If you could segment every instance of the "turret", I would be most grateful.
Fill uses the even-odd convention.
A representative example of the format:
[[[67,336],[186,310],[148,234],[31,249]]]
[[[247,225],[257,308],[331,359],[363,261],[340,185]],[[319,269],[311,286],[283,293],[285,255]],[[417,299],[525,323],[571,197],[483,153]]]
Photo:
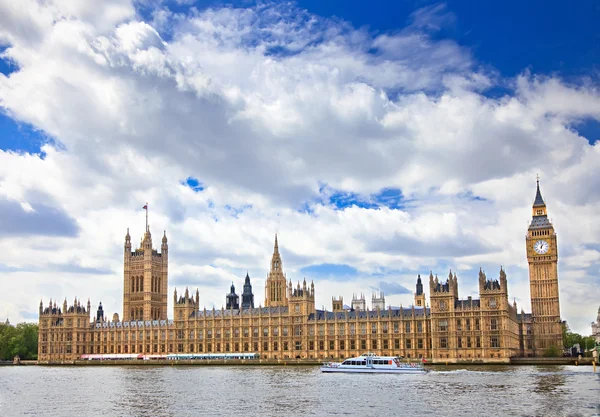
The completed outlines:
[[[166,231],[165,229],[162,239],[161,250],[161,255],[162,253],[164,257],[168,251],[168,241],[166,235]]]
[[[311,292],[307,288],[306,279],[304,278],[302,287],[301,288],[299,281],[295,290],[291,291],[291,282],[289,287],[291,292],[288,298],[289,307],[291,312],[296,313],[300,313],[306,315],[315,312],[314,285],[311,286]]]
[[[375,293],[372,294],[372,309],[375,310],[379,309],[380,310],[384,310],[385,308],[385,300],[384,293],[382,292],[378,292],[377,294]]]
[[[230,288],[230,293],[226,295],[226,309],[233,309],[238,310],[239,308],[239,297],[235,292],[235,287],[233,283],[233,281]]]
[[[332,311],[337,312],[343,311],[343,297],[341,296],[337,297],[339,298],[333,297],[332,298]]]
[[[252,292],[252,286],[250,282],[250,280],[249,273],[247,272],[244,283],[243,291],[242,296],[242,309],[249,309],[254,308],[254,296]]]
[[[103,322],[104,320],[104,313],[102,303],[100,302],[97,310],[96,321],[97,322]]]
[[[481,292],[484,287],[486,280],[486,276],[481,267],[480,266],[479,276],[478,274],[478,279],[480,291]]]
[[[356,294],[353,294],[353,298],[352,300],[351,307],[353,310],[360,311],[365,311],[366,309],[366,305],[365,298],[363,293],[362,292],[359,299]]]
[[[39,309],[39,315],[42,315],[43,313],[43,302],[44,301],[40,300]]]
[[[414,296],[415,302],[414,304],[418,307],[425,307],[425,295],[423,291],[423,286],[421,278],[419,273],[416,284],[416,290]]]

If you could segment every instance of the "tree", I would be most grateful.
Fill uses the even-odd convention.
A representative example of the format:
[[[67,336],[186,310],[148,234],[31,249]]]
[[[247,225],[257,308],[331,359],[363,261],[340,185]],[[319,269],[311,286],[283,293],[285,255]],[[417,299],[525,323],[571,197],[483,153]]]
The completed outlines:
[[[38,325],[34,323],[19,323],[16,327],[9,324],[0,324],[0,360],[12,360],[17,354],[23,360],[33,360],[37,359],[38,338]]]
[[[558,357],[562,356],[562,352],[561,351],[557,346],[553,345],[551,345],[543,351],[542,356],[545,357]]]

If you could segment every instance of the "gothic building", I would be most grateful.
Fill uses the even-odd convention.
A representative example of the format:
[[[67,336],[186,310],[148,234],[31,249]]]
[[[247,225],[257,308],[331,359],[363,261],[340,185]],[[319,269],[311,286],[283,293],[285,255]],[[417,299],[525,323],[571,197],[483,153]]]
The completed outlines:
[[[241,307],[233,283],[226,297],[226,306],[219,309],[201,307],[199,290],[192,297],[187,288],[181,297],[174,291],[173,319],[167,319],[168,251],[166,233],[163,237],[160,253],[153,248],[148,225],[139,248],[132,251],[129,231],[125,237],[123,321],[114,313],[112,320],[106,318],[101,302],[94,318],[89,299],[85,308],[77,298],[70,307],[65,299],[62,308],[51,300],[48,306],[39,305],[39,362],[73,361],[85,354],[136,354],[159,358],[168,353],[254,352],[267,359],[308,358],[348,358],[370,350],[381,355],[398,355],[408,358],[427,358],[443,362],[509,362],[511,357],[540,355],[553,346],[560,348],[562,332],[560,318],[557,267],[557,236],[548,218],[538,182],[532,217],[525,242],[529,269],[532,313],[517,312],[516,303],[509,303],[506,271],[500,266],[497,278],[489,278],[481,268],[478,275],[479,297],[460,298],[458,276],[452,270],[444,281],[430,271],[428,305],[421,276],[417,275],[413,306],[387,307],[383,294],[373,294],[371,309],[367,309],[364,294],[353,296],[351,308],[344,307],[343,297],[332,297],[331,311],[315,309],[315,284],[304,279],[294,285],[285,275],[276,235],[270,267],[265,284],[265,305],[255,307],[249,273],[245,278]]]

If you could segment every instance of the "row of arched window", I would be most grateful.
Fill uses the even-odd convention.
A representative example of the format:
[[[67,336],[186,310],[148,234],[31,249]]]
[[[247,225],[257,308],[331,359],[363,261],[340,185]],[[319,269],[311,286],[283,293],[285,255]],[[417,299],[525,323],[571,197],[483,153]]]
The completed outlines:
[[[138,307],[140,308],[131,308],[131,320],[144,320],[143,311],[143,307]],[[151,307],[151,320],[159,320],[161,319],[160,315],[160,311],[161,311],[160,307]]]
[[[131,293],[140,292],[144,291],[144,276],[131,277]],[[160,292],[162,282],[162,278],[154,276],[151,280],[151,292]]]
[[[550,230],[540,230],[538,231],[534,231],[532,232],[532,236],[546,236],[550,235]]]

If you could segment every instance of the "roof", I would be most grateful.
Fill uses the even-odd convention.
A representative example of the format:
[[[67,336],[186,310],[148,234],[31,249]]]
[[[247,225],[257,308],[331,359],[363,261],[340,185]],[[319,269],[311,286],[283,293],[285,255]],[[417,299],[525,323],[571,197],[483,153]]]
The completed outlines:
[[[478,299],[470,299],[472,300],[466,299],[468,300],[456,300],[455,303],[455,308],[462,308],[460,309],[468,308],[472,308],[474,307],[479,308],[480,306],[480,300]]]
[[[533,206],[534,207],[538,207],[545,206],[545,203],[542,197],[539,186],[539,180],[537,184],[537,189],[535,199]]]
[[[225,317],[229,316],[250,315],[254,316],[260,314],[267,315],[271,314],[275,315],[280,314],[284,314],[288,312],[288,307],[260,307],[262,308],[242,309],[229,309],[199,310],[191,313],[190,317]]]
[[[529,227],[529,229],[536,229],[547,228],[552,226],[549,220],[548,219],[547,215],[542,215],[544,216],[533,216],[532,221]]]
[[[371,310],[367,311],[361,310],[354,310],[339,312],[332,312],[321,310],[316,310],[316,312],[309,315],[308,320],[310,321],[333,320],[338,319],[342,320],[349,319],[362,319],[384,317],[412,317],[413,312],[416,317],[429,316],[431,310],[420,307],[409,307],[407,308],[396,308],[380,310]]]

